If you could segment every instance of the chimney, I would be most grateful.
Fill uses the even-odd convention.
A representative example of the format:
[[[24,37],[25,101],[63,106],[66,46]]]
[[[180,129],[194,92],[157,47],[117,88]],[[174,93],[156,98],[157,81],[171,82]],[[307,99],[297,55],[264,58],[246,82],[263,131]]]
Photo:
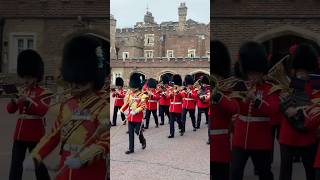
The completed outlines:
[[[187,8],[185,3],[180,3],[180,7],[178,8],[179,22],[179,31],[183,31],[185,30],[185,26],[187,14]]]

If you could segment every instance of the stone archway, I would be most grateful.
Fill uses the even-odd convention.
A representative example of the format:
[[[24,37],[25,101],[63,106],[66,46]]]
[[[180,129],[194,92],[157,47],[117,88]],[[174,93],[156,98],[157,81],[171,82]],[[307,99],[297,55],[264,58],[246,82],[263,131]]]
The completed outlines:
[[[275,64],[277,62],[287,55],[288,53],[289,55],[289,49],[293,44],[307,43],[311,45],[320,53],[320,36],[317,34],[311,31],[301,28],[289,25],[286,25],[279,28],[273,29],[257,36],[253,39],[263,44],[265,47],[269,55],[272,55],[271,61],[271,65]]]

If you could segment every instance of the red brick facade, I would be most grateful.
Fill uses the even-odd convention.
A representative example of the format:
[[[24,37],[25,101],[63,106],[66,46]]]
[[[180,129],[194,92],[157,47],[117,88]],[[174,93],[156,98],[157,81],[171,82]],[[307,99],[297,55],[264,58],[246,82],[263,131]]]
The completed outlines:
[[[286,46],[291,43],[290,41],[294,42],[292,39],[297,37],[314,42],[315,45],[320,46],[320,31],[319,27],[320,23],[320,1],[316,0],[305,1],[301,0],[286,1],[280,0],[258,1],[260,0],[228,0],[224,1],[220,0],[216,0],[211,3],[211,23],[212,21],[211,30],[212,34],[211,35],[213,39],[219,39],[225,42],[230,49],[233,59],[235,60],[237,56],[237,52],[240,46],[244,41],[253,40],[263,43],[279,37],[290,36],[287,40],[288,42]]]

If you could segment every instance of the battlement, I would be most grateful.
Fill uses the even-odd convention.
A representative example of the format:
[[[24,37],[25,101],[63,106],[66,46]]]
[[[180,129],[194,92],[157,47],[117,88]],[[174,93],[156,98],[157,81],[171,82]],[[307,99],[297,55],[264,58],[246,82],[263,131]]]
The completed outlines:
[[[165,24],[165,25],[145,26],[141,27],[127,28],[117,28],[116,31],[117,34],[123,34],[121,35],[129,34],[133,34],[138,32],[143,33],[150,33],[167,32],[174,32],[178,31],[178,24],[174,25],[169,24]],[[199,24],[191,26],[186,26],[186,27],[185,31],[188,32],[194,28],[196,26],[201,27],[205,27],[208,25],[204,24]]]

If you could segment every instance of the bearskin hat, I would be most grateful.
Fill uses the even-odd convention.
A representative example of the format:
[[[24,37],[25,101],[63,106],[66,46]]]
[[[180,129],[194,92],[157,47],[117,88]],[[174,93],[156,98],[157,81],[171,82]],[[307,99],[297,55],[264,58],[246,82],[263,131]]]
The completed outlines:
[[[133,73],[130,77],[129,83],[129,87],[135,89],[139,89],[141,90],[144,84],[143,81],[141,74],[137,73]]]
[[[123,87],[124,83],[123,79],[121,77],[117,77],[116,80],[116,86],[120,86]]]
[[[193,85],[194,84],[194,80],[192,75],[186,75],[184,81],[184,82],[186,86],[189,85]]]
[[[182,86],[182,79],[180,75],[178,74],[176,74],[172,76],[172,80],[171,80],[174,84],[175,85]]]
[[[27,50],[25,50],[20,53],[19,54],[17,60],[17,70],[18,76],[22,78],[25,77],[31,77],[36,78],[39,83],[43,78],[44,72],[44,64],[41,57],[36,51],[29,49]]]
[[[209,85],[210,81],[209,83],[209,79],[208,76],[203,76],[201,82],[202,80],[202,84],[206,84]]]
[[[102,47],[102,43],[96,38],[92,36],[88,35],[81,35],[74,37],[68,41],[64,47],[61,72],[64,80],[70,83],[82,84],[93,83],[95,90],[100,90],[104,85],[107,72],[106,63],[106,49]],[[107,41],[107,46],[111,45]]]
[[[212,74],[218,75],[224,77],[222,78],[226,78],[230,75],[231,69],[231,61],[228,49],[227,48],[221,41],[217,40],[212,40],[210,45],[212,53],[212,60],[210,61],[211,73]]]
[[[243,76],[241,75],[240,62],[238,61],[236,61],[234,65],[233,71],[235,71],[233,73],[235,77],[241,78],[239,77]]]
[[[152,78],[150,78],[149,80],[148,78],[147,84],[148,88],[156,88],[157,84],[156,80]]]
[[[162,74],[161,80],[163,83],[164,84],[169,84],[170,79],[168,75],[164,74],[163,76]]]
[[[253,41],[249,41],[249,42],[244,43],[241,47],[239,51],[239,59],[241,72],[243,73],[243,76],[245,76],[250,72],[258,72],[266,74],[268,71],[268,67],[269,67],[268,63],[267,54],[265,49],[263,45],[259,43]]]
[[[319,71],[318,56],[317,52],[316,51],[311,45],[307,44],[300,44],[297,48],[295,53],[293,57],[292,64],[293,69],[303,69],[308,71],[311,73],[315,73]]]

